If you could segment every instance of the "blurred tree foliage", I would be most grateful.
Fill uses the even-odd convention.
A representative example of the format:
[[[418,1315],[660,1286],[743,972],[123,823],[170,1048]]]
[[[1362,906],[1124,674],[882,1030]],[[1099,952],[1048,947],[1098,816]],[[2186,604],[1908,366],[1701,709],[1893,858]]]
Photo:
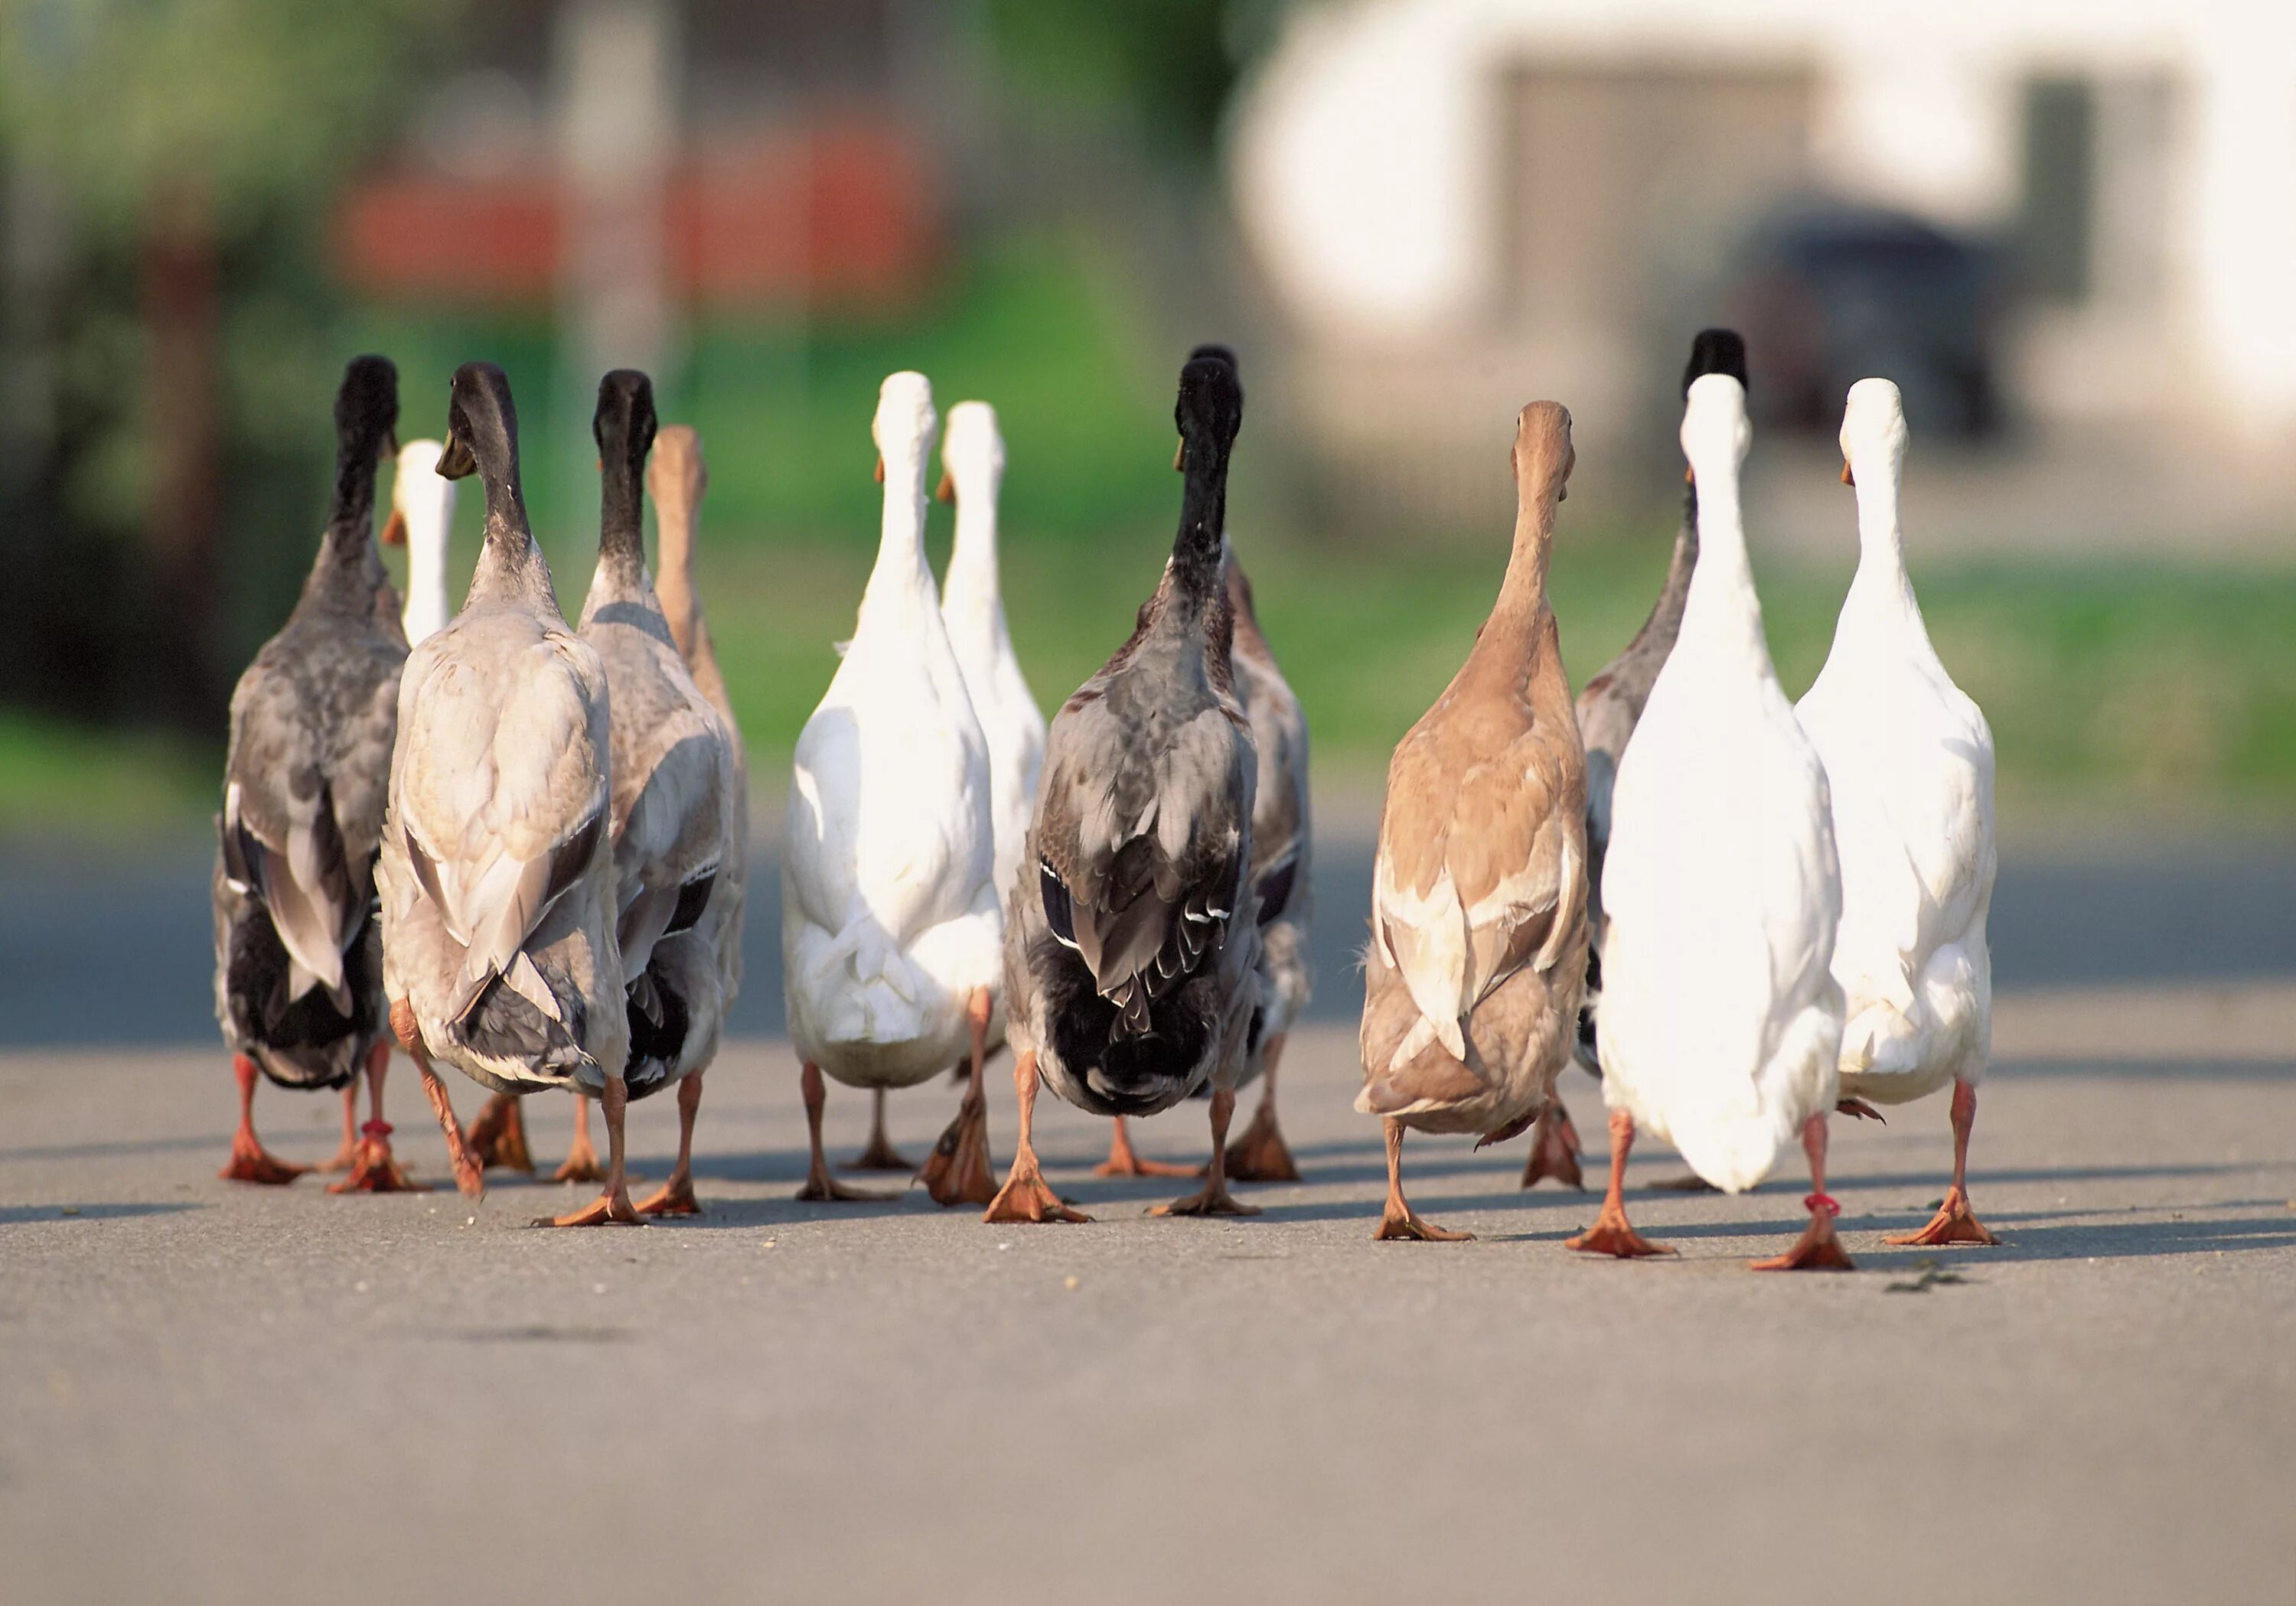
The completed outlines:
[[[1206,163],[1213,152],[1225,106],[1238,78],[1273,36],[1283,7],[1282,0],[986,0],[985,11],[993,45],[1003,64],[1049,105],[1070,116],[1081,112],[1119,122],[1131,121],[1152,143],[1186,161]]]
[[[215,729],[236,669],[291,604],[314,543],[331,444],[321,421],[343,356],[332,335],[341,309],[322,266],[328,201],[346,174],[392,127],[396,99],[455,12],[460,0],[0,0],[0,524],[15,583],[0,589],[0,674],[13,698],[80,716]]]

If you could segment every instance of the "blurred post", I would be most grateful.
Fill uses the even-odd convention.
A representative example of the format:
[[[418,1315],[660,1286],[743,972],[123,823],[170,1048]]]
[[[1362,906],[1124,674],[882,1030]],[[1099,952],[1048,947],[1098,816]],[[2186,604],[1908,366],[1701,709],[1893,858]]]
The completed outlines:
[[[155,613],[165,635],[152,662],[151,693],[177,719],[191,720],[210,712],[217,647],[216,566],[221,498],[221,391],[218,267],[209,193],[197,178],[176,177],[157,181],[146,202],[142,263],[143,312],[146,329],[146,392],[152,465],[145,523],[154,594],[167,601]]]
[[[667,229],[668,189],[678,139],[674,98],[680,78],[676,10],[668,0],[570,0],[557,12],[555,45],[561,201],[561,389],[570,404],[569,420],[587,420],[598,377],[614,366],[643,369],[663,389],[669,387],[672,337]],[[587,452],[576,456],[586,490],[578,507],[595,496]]]

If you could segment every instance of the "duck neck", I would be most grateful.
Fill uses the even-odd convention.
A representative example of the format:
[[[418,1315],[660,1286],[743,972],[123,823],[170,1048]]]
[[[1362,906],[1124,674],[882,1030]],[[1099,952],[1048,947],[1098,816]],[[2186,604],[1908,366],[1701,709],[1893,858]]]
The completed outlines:
[[[408,599],[411,607],[433,622],[446,615],[447,602],[447,549],[448,534],[445,509],[427,505],[407,521]]]
[[[1227,447],[1192,447],[1185,463],[1182,513],[1163,587],[1167,613],[1179,614],[1191,621],[1201,618],[1213,596],[1226,594],[1223,570],[1225,504],[1228,463]]]
[[[502,472],[487,472],[484,540],[465,604],[500,600],[558,608],[551,573],[529,524],[515,463]]]
[[[656,498],[659,571],[654,578],[657,595],[677,649],[690,663],[694,660],[701,624],[701,610],[693,578],[693,510],[674,498]]]
[[[1493,615],[1529,621],[1545,605],[1556,505],[1550,488],[1523,487],[1519,493],[1518,512],[1509,560]]]
[[[967,606],[990,609],[997,604],[999,590],[999,561],[997,504],[998,486],[993,472],[966,477],[958,486],[954,541],[947,575],[947,594],[951,600],[964,598]]]
[[[643,461],[635,455],[607,458],[603,465],[600,535],[600,570],[624,586],[635,586],[644,577],[642,491]]]
[[[1696,561],[1687,586],[1679,635],[1720,641],[1759,651],[1767,664],[1767,648],[1742,523],[1738,478],[1734,467],[1730,471],[1713,471],[1697,482]]]
[[[372,611],[378,587],[387,582],[387,574],[373,538],[373,519],[379,439],[363,436],[344,442],[338,455],[336,479],[320,553],[306,587],[305,596],[355,612]]]
[[[885,478],[879,552],[865,592],[862,612],[865,619],[873,611],[906,608],[922,598],[938,607],[938,594],[926,561],[924,545],[926,513],[925,465],[922,439],[914,438],[898,443],[882,456]]]
[[[1873,605],[1912,605],[1913,593],[1906,564],[1899,514],[1899,482],[1893,464],[1887,471],[1875,471],[1858,478],[1855,487],[1860,540],[1860,561],[1852,586]]]

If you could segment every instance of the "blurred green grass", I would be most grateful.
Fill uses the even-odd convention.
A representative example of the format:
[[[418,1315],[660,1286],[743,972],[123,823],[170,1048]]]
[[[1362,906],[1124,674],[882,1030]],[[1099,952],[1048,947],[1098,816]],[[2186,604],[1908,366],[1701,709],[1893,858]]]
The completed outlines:
[[[930,374],[942,405],[977,396],[996,403],[1011,460],[1002,513],[1007,608],[1024,667],[1040,699],[1054,707],[1119,643],[1159,573],[1177,511],[1168,386],[1179,353],[1146,349],[1142,310],[1123,265],[1071,235],[1034,234],[985,248],[931,299],[875,321],[816,324],[800,344],[787,329],[712,326],[662,397],[662,415],[701,429],[711,471],[701,556],[704,594],[753,758],[756,797],[776,807],[794,739],[832,676],[873,553],[880,504],[867,424],[882,374],[909,365]],[[2234,816],[2279,823],[2296,803],[2296,656],[2286,650],[2286,620],[2296,617],[2296,566],[2232,569],[2149,561],[1921,560],[1915,574],[1939,650],[1997,732],[2005,819],[2033,823],[2185,815],[2194,832]],[[1309,714],[1321,783],[1374,799],[1390,746],[1437,695],[1468,649],[1503,570],[1508,531],[1397,531],[1388,542],[1332,544],[1256,522],[1254,509],[1273,504],[1244,439],[1233,533],[1255,581],[1264,624]],[[474,355],[503,362],[520,397],[530,504],[570,618],[578,614],[594,561],[597,480],[587,425],[594,388],[556,376],[547,326],[367,313],[345,346],[390,351],[402,367],[402,438],[439,430],[451,366]],[[115,837],[177,828],[212,810],[222,742],[94,732],[0,715],[0,834]],[[1638,627],[1663,571],[1669,527],[1618,529],[1566,517],[1551,578],[1568,668],[1583,683]],[[1755,556],[1773,650],[1789,692],[1805,687],[1824,659],[1854,553],[1833,563]],[[479,498],[464,495],[457,520],[455,595],[475,559]],[[945,557],[950,514],[934,509],[936,565]]]

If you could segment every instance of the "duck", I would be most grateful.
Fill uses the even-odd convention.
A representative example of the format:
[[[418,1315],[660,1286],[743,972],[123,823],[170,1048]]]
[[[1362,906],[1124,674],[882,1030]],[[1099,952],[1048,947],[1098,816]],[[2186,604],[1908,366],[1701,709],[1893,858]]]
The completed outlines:
[[[1826,1119],[1836,1101],[1844,998],[1830,968],[1842,899],[1825,769],[1778,682],[1767,645],[1741,512],[1739,473],[1751,438],[1742,385],[1718,372],[1690,385],[1680,436],[1697,491],[1700,548],[1674,649],[1659,674],[1615,777],[1603,890],[1606,922],[1598,1026],[1611,1142],[1609,1185],[1597,1221],[1567,1247],[1628,1258],[1670,1251],[1635,1232],[1622,1205],[1625,1160],[1638,1133],[1671,1142],[1700,1177],[1732,1194],[1757,1184],[1799,1135],[1812,1176],[1808,1231],[1786,1255],[1755,1263],[1758,1270],[1844,1269],[1851,1264],[1833,1226],[1838,1208],[1825,1192]]]
[[[717,931],[702,928],[737,827],[734,741],[719,709],[700,690],[668,624],[644,561],[642,488],[658,426],[651,379],[640,371],[621,369],[603,377],[593,423],[603,479],[599,562],[586,598],[578,632],[604,662],[611,693],[613,802],[610,831],[617,903],[615,941],[620,958],[630,1044],[623,1080],[633,1101],[676,1086],[680,1131],[678,1158],[661,1189],[635,1207],[641,1215],[699,1215],[691,1176],[692,1145],[704,1068],[721,1037],[726,1006]]]
[[[600,556],[578,629],[604,660],[615,694],[612,835],[618,903],[617,940],[622,957],[633,1047],[623,1081],[633,1101],[675,1084],[679,1092],[680,1151],[668,1181],[636,1209],[641,1215],[700,1214],[691,1183],[691,1144],[701,1088],[698,1072],[716,1055],[729,1001],[721,968],[719,922],[700,931],[746,822],[736,775],[738,742],[726,712],[703,693],[672,630],[644,557],[641,493],[659,427],[650,377],[636,370],[615,370],[603,378],[593,425],[603,475]],[[482,1166],[534,1171],[519,1097],[497,1093],[465,1134]],[[586,1100],[578,1100],[569,1153],[552,1176],[562,1184],[602,1181]]]
[[[1211,1153],[1200,1189],[1152,1212],[1170,1216],[1255,1215],[1226,1186],[1226,1139],[1259,999],[1257,896],[1250,875],[1257,753],[1234,682],[1224,537],[1226,486],[1243,400],[1232,364],[1193,356],[1182,369],[1175,413],[1184,485],[1180,522],[1160,583],[1139,610],[1133,635],[1062,706],[1051,725],[1022,875],[1008,908],[1004,979],[1019,1118],[1018,1148],[1008,1177],[985,1213],[988,1222],[1078,1222],[1089,1219],[1051,1191],[1033,1144],[1033,1109],[1040,1079],[1072,1105],[1101,1117],[1153,1115],[1210,1085]]]
[[[884,492],[880,545],[851,639],[828,690],[800,735],[789,796],[783,869],[784,988],[790,1034],[799,1055],[810,1147],[808,1176],[797,1198],[819,1201],[882,1198],[832,1178],[822,1146],[824,1074],[859,1090],[913,1086],[969,1055],[969,1087],[922,1177],[937,1203],[984,1202],[992,1193],[981,1070],[1000,974],[1003,918],[995,884],[991,759],[945,624],[924,547],[927,462],[939,425],[928,380],[907,371],[884,380],[873,424]]]
[[[1400,1160],[1405,1131],[1481,1135],[1479,1147],[1519,1135],[1552,1099],[1555,1076],[1571,1055],[1589,942],[1585,762],[1546,585],[1556,518],[1575,460],[1570,413],[1559,403],[1538,400],[1520,410],[1512,455],[1519,506],[1507,568],[1493,608],[1459,673],[1394,750],[1379,828],[1360,1040],[1365,1081],[1355,1109],[1382,1120],[1390,1184],[1377,1240],[1447,1241],[1472,1236],[1420,1218],[1403,1192]]]
[[[452,613],[448,597],[447,566],[456,485],[436,472],[443,446],[433,438],[418,438],[406,442],[398,449],[392,487],[392,507],[381,537],[384,545],[405,546],[407,553],[408,582],[401,619],[403,632],[410,649],[443,627]]]
[[[1625,649],[1586,684],[1575,709],[1587,760],[1590,952],[1575,1059],[1588,1074],[1600,1077],[1598,1038],[1595,1024],[1601,987],[1601,949],[1604,929],[1601,881],[1609,838],[1611,796],[1617,766],[1677,637],[1698,553],[1696,487],[1685,482],[1682,516],[1661,588],[1647,619]],[[1520,1184],[1526,1189],[1550,1176],[1576,1191],[1585,1187],[1578,1155],[1580,1140],[1560,1096],[1548,1105],[1534,1125],[1531,1151]],[[1748,385],[1743,338],[1734,330],[1716,327],[1697,332],[1680,385],[1683,396],[1696,379],[1709,373],[1724,373]]]
[[[535,1225],[569,1227],[641,1222],[627,1194],[624,1133],[630,1035],[617,930],[611,690],[599,651],[568,627],[523,504],[515,406],[506,375],[483,361],[457,369],[450,387],[449,425],[438,471],[450,480],[480,474],[487,500],[482,548],[461,612],[411,653],[399,691],[398,725],[380,863],[385,987],[393,1030],[416,1064],[465,1196],[482,1196],[485,1181],[435,1069],[443,1061],[494,1093],[518,1095],[553,1086],[601,1101],[611,1154],[601,1197],[586,1208]]]
[[[1845,996],[1846,1020],[1839,1061],[1842,1112],[1879,1117],[1873,1104],[1904,1104],[1951,1085],[1950,1119],[1956,1146],[1952,1183],[1932,1219],[1916,1232],[1889,1240],[1898,1245],[1994,1244],[1999,1241],[1973,1213],[1967,1191],[1967,1151],[1990,1045],[1990,965],[1986,928],[1997,865],[1993,823],[1995,748],[1980,707],[1955,684],[1931,643],[1906,567],[1898,505],[1908,431],[1898,388],[1884,378],[1866,378],[1849,389],[1841,435],[1844,482],[1855,488],[1861,554],[1825,665],[1796,709],[1827,771],[1842,886],[1842,910],[1832,971]]]
[[[1225,578],[1232,623],[1231,657],[1235,690],[1251,725],[1257,758],[1251,876],[1259,896],[1261,1015],[1249,1031],[1250,1050],[1237,1083],[1239,1092],[1259,1081],[1263,1094],[1244,1130],[1228,1144],[1227,1174],[1231,1182],[1296,1182],[1301,1180],[1275,1114],[1275,1071],[1288,1035],[1312,997],[1313,972],[1308,955],[1310,809],[1308,783],[1308,732],[1305,717],[1258,621],[1250,582],[1225,529]],[[1136,1152],[1123,1116],[1111,1121],[1111,1150],[1094,1175],[1103,1176],[1201,1176],[1202,1168],[1150,1160]],[[1193,349],[1190,357],[1223,361],[1241,372],[1232,347],[1208,342]]]
[[[251,1108],[258,1076],[283,1088],[342,1090],[344,1133],[340,1151],[324,1168],[348,1172],[331,1192],[420,1191],[395,1162],[382,1104],[391,1043],[384,1032],[381,945],[373,905],[402,670],[408,656],[398,602],[373,540],[374,489],[380,455],[390,450],[398,409],[397,371],[388,358],[365,354],[348,364],[334,404],[337,451],[334,490],[318,551],[294,610],[240,676],[232,699],[217,859],[211,881],[217,1013],[239,1088],[240,1114],[223,1180],[283,1185],[312,1168],[273,1156],[257,1136]],[[356,1119],[360,1075],[369,1089],[370,1120]]]
[[[674,424],[660,428],[647,471],[647,488],[656,508],[660,564],[655,587],[664,618],[694,683],[722,719],[730,767],[729,821],[724,859],[693,933],[715,954],[722,1006],[715,1020],[691,1026],[693,1072],[681,1084],[681,1170],[690,1179],[691,1119],[684,1115],[685,1087],[692,1082],[698,1105],[701,1076],[714,1061],[742,980],[748,850],[748,775],[745,748],[699,595],[693,554],[700,505],[707,487],[707,468],[700,438],[692,425]]]

